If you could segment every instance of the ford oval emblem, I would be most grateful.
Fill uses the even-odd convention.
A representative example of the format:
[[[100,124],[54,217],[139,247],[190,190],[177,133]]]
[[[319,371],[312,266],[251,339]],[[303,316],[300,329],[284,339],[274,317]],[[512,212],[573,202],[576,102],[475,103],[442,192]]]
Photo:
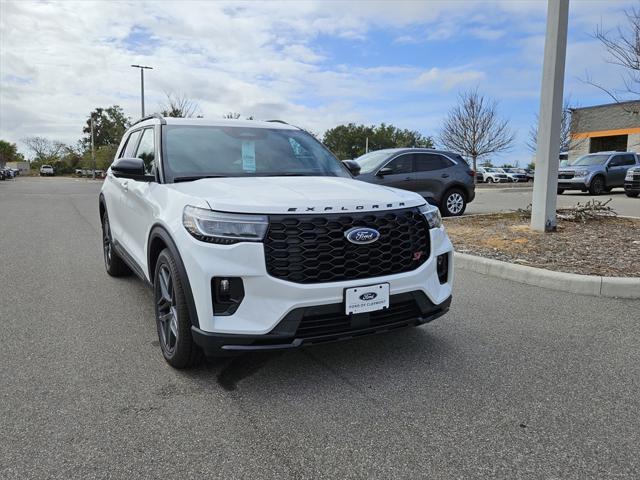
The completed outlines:
[[[380,237],[380,233],[376,230],[371,228],[363,227],[355,227],[348,230],[344,234],[348,241],[355,244],[367,244],[375,242]]]
[[[359,299],[365,301],[367,301],[375,299],[377,296],[378,295],[374,292],[368,292],[359,296]]]

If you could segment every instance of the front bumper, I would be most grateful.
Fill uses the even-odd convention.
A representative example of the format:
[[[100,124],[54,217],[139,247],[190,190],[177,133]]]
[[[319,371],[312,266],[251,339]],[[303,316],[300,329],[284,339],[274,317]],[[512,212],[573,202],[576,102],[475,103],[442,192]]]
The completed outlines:
[[[576,177],[569,179],[558,179],[558,189],[571,190],[586,190],[590,185],[590,177]]]
[[[206,355],[213,356],[226,352],[240,352],[290,349],[305,346],[333,342],[382,333],[411,326],[416,326],[433,321],[446,313],[450,308],[451,296],[439,305],[432,304],[422,291],[391,295],[389,313],[382,315],[378,312],[367,313],[348,316],[344,314],[344,307],[342,303],[312,307],[305,307],[291,311],[272,331],[264,335],[237,335],[206,332],[192,326],[192,333],[195,343],[200,346]],[[415,306],[413,310],[402,309],[398,307],[415,301]]]
[[[626,192],[635,193],[640,193],[640,180],[636,180],[628,181],[630,180],[625,180],[624,185],[624,189]]]
[[[381,283],[390,283],[390,296],[417,291],[422,292],[433,305],[440,305],[451,296],[454,276],[453,261],[453,247],[443,227],[429,230],[431,250],[429,258],[418,268],[409,272],[363,279],[334,282],[304,284],[287,281],[270,276],[266,270],[263,244],[246,242],[231,245],[218,245],[201,242],[193,238],[183,229],[177,229],[175,233],[179,237],[175,243],[184,246],[180,252],[189,281],[197,314],[197,327],[201,332],[232,337],[236,335],[263,336],[270,333],[292,311],[302,308],[336,304],[344,302],[344,289]],[[210,280],[214,277],[241,277],[244,287],[244,298],[233,315],[214,315]],[[440,284],[437,273],[437,256],[446,253],[450,254],[447,281]]]

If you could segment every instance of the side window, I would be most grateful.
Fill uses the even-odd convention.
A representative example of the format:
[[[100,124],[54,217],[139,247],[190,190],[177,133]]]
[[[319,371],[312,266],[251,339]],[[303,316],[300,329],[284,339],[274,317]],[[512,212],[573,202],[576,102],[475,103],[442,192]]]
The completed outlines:
[[[419,172],[438,170],[446,168],[451,166],[451,162],[442,155],[434,154],[415,154],[414,167],[414,171]]]
[[[154,173],[155,145],[153,128],[149,128],[144,130],[135,156],[143,160],[145,165],[145,172],[148,176]]]
[[[635,155],[631,154],[628,154],[621,156],[621,160],[620,164],[626,166],[635,165]]]
[[[140,131],[133,131],[130,135],[127,141],[126,146],[123,150],[123,154],[121,154],[121,157],[131,158],[134,157],[134,153],[137,142],[140,135]]]
[[[387,164],[386,164],[385,168],[391,168],[392,170],[391,174],[406,174],[412,172],[412,159],[413,155],[409,154],[404,154],[406,155],[401,155]]]

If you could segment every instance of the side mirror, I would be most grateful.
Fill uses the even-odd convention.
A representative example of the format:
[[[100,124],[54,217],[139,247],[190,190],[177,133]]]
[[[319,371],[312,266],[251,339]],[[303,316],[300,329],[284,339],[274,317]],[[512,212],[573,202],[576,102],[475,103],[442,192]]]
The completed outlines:
[[[393,173],[393,169],[389,167],[383,167],[378,171],[376,175],[382,177]]]
[[[143,160],[139,158],[118,158],[111,166],[111,170],[114,175],[119,178],[124,178],[142,181],[152,181],[155,177],[145,174],[145,165]]]
[[[353,176],[357,176],[360,174],[361,168],[359,164],[356,161],[352,160],[344,160],[342,161],[344,165],[350,172]]]

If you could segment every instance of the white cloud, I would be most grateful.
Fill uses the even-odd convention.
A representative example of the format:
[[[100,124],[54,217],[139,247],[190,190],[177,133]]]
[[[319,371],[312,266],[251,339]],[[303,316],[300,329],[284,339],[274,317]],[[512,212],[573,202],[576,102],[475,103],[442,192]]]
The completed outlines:
[[[545,2],[475,1],[438,2],[388,1],[203,2],[199,1],[115,2],[39,2],[26,0],[18,2],[0,1],[0,137],[14,142],[33,134],[75,143],[90,109],[119,103],[132,118],[139,115],[139,73],[128,65],[141,62],[155,67],[146,74],[147,111],[159,108],[164,90],[181,92],[197,101],[206,117],[215,117],[232,110],[260,118],[283,118],[318,132],[344,121],[366,122],[393,121],[406,128],[432,128],[454,99],[456,89],[479,85],[495,97],[530,99],[538,94]],[[379,31],[396,38],[397,43],[433,42],[421,58],[399,61],[387,57],[365,67],[340,64],[319,46],[318,39],[348,39],[349,46],[360,53],[369,49],[368,40]],[[452,56],[445,65],[430,61],[431,52],[471,37],[493,44],[515,45],[518,53],[484,52],[471,60]],[[588,32],[601,21],[615,26],[621,12],[605,2],[571,3],[572,27]],[[570,48],[566,69],[573,75],[595,61],[585,38]]]
[[[425,71],[418,76],[415,81],[416,85],[423,86],[432,86],[447,91],[452,90],[453,88],[465,85],[476,84],[485,78],[486,74],[482,71],[470,69],[468,70],[458,68],[454,69],[440,69],[437,66]]]

